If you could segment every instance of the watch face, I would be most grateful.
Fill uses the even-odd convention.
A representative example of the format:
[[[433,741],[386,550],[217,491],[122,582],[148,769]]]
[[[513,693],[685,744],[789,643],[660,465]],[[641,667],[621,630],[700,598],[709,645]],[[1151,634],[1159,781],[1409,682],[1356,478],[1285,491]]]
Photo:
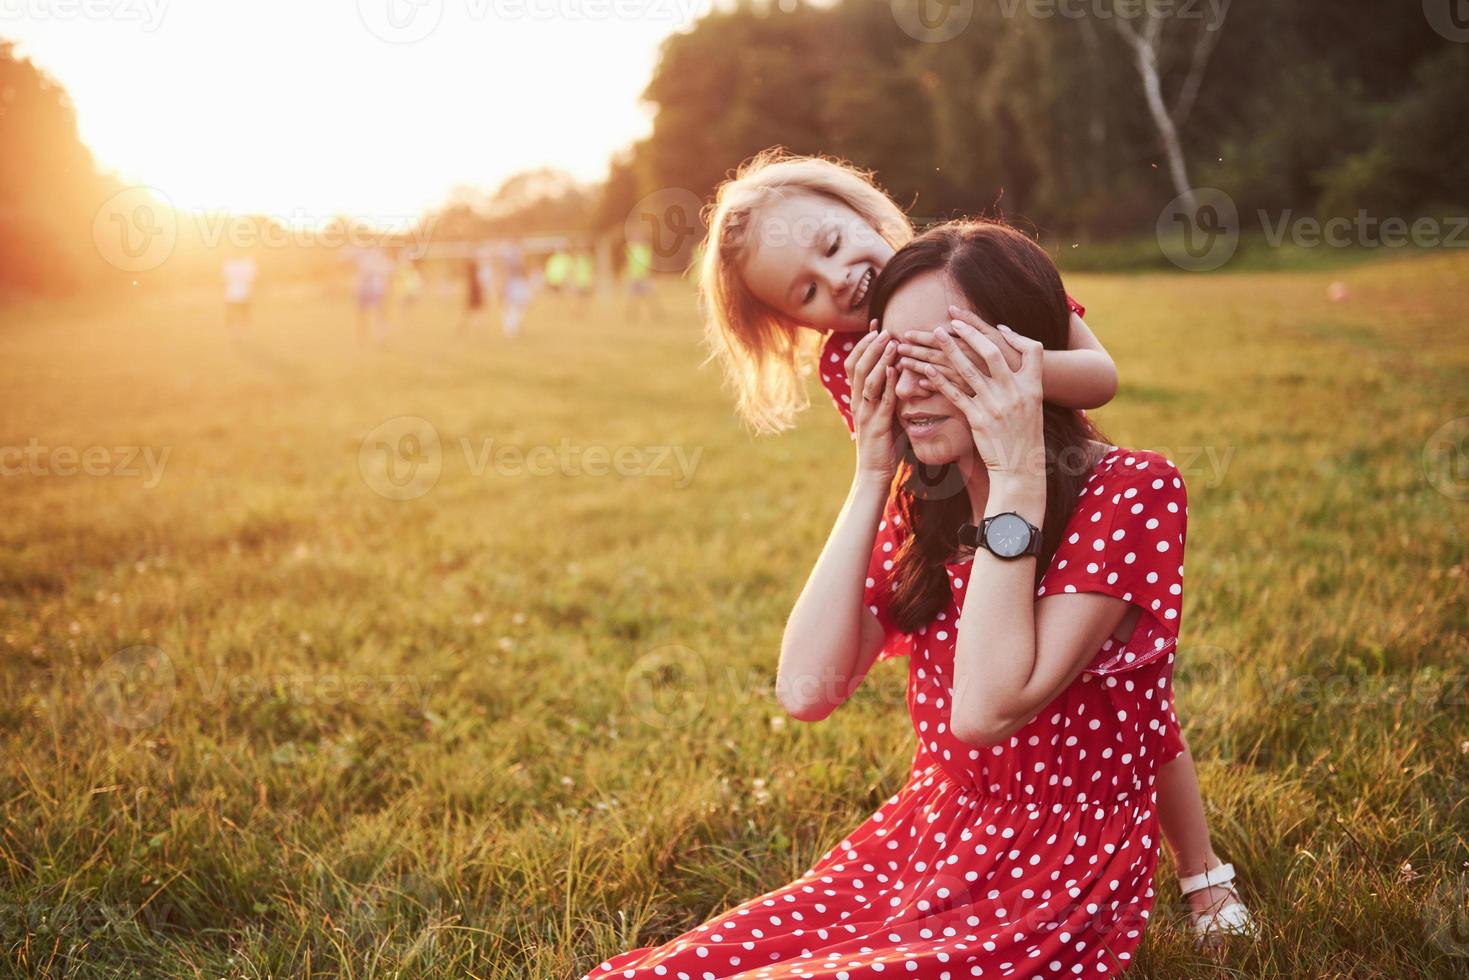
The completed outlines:
[[[1022,518],[1015,514],[1000,514],[990,521],[986,535],[986,543],[989,549],[1000,557],[1012,558],[1021,556],[1028,548],[1031,536],[1030,525]]]

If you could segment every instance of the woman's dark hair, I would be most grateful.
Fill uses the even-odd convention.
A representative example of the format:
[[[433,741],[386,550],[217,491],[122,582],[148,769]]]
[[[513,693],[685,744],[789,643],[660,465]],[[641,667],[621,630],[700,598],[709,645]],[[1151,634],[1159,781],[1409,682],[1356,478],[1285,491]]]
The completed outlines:
[[[881,322],[890,299],[906,283],[925,272],[945,274],[961,291],[973,311],[990,324],[1003,324],[1055,351],[1068,347],[1070,313],[1060,275],[1049,255],[1025,234],[999,221],[978,219],[947,222],[928,230],[897,251],[873,284],[870,314]],[[909,531],[894,560],[891,610],[895,622],[906,633],[930,622],[951,598],[944,564],[958,548],[957,530],[973,516],[958,468],[951,463],[933,467],[919,463],[908,445],[898,474],[900,509]],[[1036,585],[1052,559],[1095,459],[1090,440],[1106,443],[1105,436],[1078,411],[1044,401],[1043,412],[1047,494],[1040,555],[1036,565]]]

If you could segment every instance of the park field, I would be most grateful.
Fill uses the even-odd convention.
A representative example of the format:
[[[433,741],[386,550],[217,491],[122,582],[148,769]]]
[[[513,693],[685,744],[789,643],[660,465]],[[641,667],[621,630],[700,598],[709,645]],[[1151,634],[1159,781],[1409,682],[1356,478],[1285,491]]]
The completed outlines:
[[[737,425],[714,365],[703,366],[692,294],[677,280],[660,283],[665,318],[634,323],[619,299],[536,298],[521,335],[456,337],[457,298],[438,291],[400,316],[381,347],[357,349],[348,293],[263,283],[248,336],[228,336],[214,291],[157,295],[142,283],[121,304],[74,298],[0,308],[0,969],[13,976],[133,977],[442,976],[572,980],[614,952],[666,940],[730,906],[795,878],[902,785],[915,743],[903,706],[904,663],[878,664],[855,698],[819,725],[786,718],[772,695],[782,622],[845,494],[853,450],[820,388],[795,432],[755,439]],[[1142,977],[1452,977],[1469,973],[1469,322],[1469,255],[1441,254],[1324,271],[1067,277],[1122,371],[1119,398],[1093,415],[1113,443],[1168,453],[1189,482],[1190,521],[1177,698],[1221,855],[1235,864],[1267,938],[1215,960],[1193,953],[1168,861],[1160,869],[1157,908],[1132,974]]]

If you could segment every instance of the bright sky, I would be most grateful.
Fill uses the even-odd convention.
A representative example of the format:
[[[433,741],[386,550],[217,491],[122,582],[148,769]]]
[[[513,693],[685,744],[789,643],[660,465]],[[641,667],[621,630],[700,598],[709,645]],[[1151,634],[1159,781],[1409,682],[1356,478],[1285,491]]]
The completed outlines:
[[[176,207],[264,211],[295,223],[321,221],[340,211],[383,219],[408,218],[439,202],[456,183],[492,187],[516,171],[540,165],[558,166],[585,180],[602,178],[610,155],[649,131],[649,112],[638,98],[652,74],[660,41],[707,11],[711,0],[0,0],[0,36],[19,41],[21,50],[65,85],[77,109],[80,132],[103,168],[162,191]]]

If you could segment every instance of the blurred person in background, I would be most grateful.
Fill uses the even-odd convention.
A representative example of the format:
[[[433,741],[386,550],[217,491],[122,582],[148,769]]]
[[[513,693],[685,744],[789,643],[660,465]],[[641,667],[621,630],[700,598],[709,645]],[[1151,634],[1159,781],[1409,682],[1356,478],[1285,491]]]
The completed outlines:
[[[394,287],[398,300],[400,313],[404,313],[417,302],[421,294],[423,285],[423,276],[418,266],[418,260],[409,256],[407,250],[400,250],[396,273]]]
[[[585,246],[578,246],[574,253],[571,271],[571,282],[578,301],[578,310],[584,313],[589,306],[595,285],[596,277],[594,258],[590,248]]]
[[[512,338],[518,335],[531,294],[523,249],[517,241],[510,240],[501,247],[501,258],[504,274],[504,285],[501,314],[503,330],[506,336]]]
[[[380,245],[374,244],[356,250],[353,256],[356,272],[356,297],[357,305],[356,338],[359,345],[364,345],[370,342],[381,342],[385,334],[384,306],[394,269],[393,259]]]
[[[651,271],[653,256],[651,247],[645,235],[641,233],[629,238],[626,244],[624,272],[628,298],[628,318],[637,321],[639,305],[645,307],[655,321],[662,318],[662,313],[651,276]]]
[[[228,256],[222,264],[222,273],[224,284],[225,320],[227,329],[243,329],[250,324],[250,302],[258,269],[255,259],[241,249]]]
[[[544,281],[547,288],[551,293],[559,295],[563,290],[570,274],[572,260],[570,255],[564,247],[558,247],[546,261],[544,273]]]
[[[487,245],[480,245],[465,262],[465,269],[467,282],[466,305],[457,331],[460,336],[467,335],[472,324],[476,330],[483,321],[486,297],[492,294],[494,283],[494,273],[491,253]]]

